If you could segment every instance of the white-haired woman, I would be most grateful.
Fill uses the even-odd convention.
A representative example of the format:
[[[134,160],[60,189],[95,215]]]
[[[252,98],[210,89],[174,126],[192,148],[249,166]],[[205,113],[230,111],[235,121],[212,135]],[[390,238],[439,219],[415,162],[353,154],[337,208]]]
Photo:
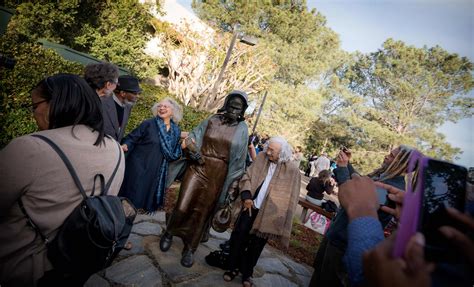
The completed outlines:
[[[283,246],[288,247],[291,232],[293,217],[299,198],[301,179],[300,171],[291,161],[292,151],[291,147],[283,137],[271,137],[264,149],[246,171],[238,183],[238,188],[242,202],[242,209],[235,223],[230,239],[230,250],[228,264],[228,271],[223,274],[224,281],[232,281],[238,274],[242,272],[242,286],[247,287],[254,286],[251,278],[259,257],[269,239],[279,242]]]
[[[178,159],[181,155],[181,146],[179,141],[181,132],[177,124],[182,119],[182,109],[173,99],[167,98],[152,106],[153,118],[143,121],[140,125],[124,138],[122,148],[127,153],[125,175],[124,180],[119,195],[129,198],[134,204],[136,208],[151,213],[162,207],[164,203],[164,196],[166,177],[168,170],[168,163]]]

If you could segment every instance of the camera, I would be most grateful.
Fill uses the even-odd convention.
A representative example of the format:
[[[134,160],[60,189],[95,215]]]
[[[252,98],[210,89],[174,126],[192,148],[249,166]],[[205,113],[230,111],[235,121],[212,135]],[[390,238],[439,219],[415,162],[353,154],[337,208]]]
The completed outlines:
[[[4,67],[8,69],[13,69],[16,63],[16,60],[12,58],[7,57],[2,54],[0,54],[0,67]]]

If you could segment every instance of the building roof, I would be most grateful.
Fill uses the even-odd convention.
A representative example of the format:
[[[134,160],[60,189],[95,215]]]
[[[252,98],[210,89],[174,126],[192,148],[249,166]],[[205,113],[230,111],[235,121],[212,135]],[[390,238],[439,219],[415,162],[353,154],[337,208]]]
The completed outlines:
[[[92,63],[99,63],[103,61],[95,58],[88,54],[77,51],[67,46],[51,42],[45,39],[39,39],[38,41],[43,47],[47,49],[51,49],[55,51],[65,59],[69,61],[76,62],[81,63],[79,64],[86,65]],[[126,69],[119,66],[119,71],[120,75],[128,75],[131,73]]]
[[[14,15],[15,11],[15,10],[0,6],[0,35],[4,34],[6,32],[8,23],[9,22],[11,17]]]

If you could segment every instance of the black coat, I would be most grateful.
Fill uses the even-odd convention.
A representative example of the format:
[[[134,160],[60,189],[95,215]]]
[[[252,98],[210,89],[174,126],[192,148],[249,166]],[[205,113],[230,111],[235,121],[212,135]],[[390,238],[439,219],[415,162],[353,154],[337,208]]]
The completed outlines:
[[[137,209],[152,210],[153,202],[156,198],[160,168],[163,160],[166,160],[163,155],[161,149],[158,127],[154,118],[143,121],[140,125],[124,138],[123,143],[128,145],[128,151],[126,155],[126,159],[125,174],[122,186],[119,195],[129,198],[133,203]]]
[[[325,184],[318,178],[317,177],[313,177],[308,184],[306,188],[308,192],[307,195],[313,198],[320,200],[322,200],[324,196],[323,194],[325,190],[327,194],[331,194],[333,192],[334,186],[332,185],[328,182]]]
[[[119,125],[116,105],[113,96],[106,97],[101,97],[102,106],[104,122],[104,130],[105,134],[109,135],[119,142],[122,140],[132,107],[133,106],[129,104],[125,104],[123,117],[122,121],[122,125],[120,127]]]

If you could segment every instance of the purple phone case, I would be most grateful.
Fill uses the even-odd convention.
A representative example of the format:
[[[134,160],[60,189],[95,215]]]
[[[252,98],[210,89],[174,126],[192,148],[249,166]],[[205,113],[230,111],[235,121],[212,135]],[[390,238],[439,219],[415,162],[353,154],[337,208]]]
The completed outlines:
[[[408,169],[410,177],[407,182],[407,189],[405,193],[399,226],[396,237],[393,253],[393,257],[398,258],[402,257],[405,251],[406,246],[410,238],[417,232],[421,207],[422,196],[424,188],[423,175],[423,171],[429,159],[430,158],[424,157],[419,151],[413,151],[410,160]],[[412,180],[413,172],[417,163],[418,163],[418,175],[417,186],[412,186]]]

